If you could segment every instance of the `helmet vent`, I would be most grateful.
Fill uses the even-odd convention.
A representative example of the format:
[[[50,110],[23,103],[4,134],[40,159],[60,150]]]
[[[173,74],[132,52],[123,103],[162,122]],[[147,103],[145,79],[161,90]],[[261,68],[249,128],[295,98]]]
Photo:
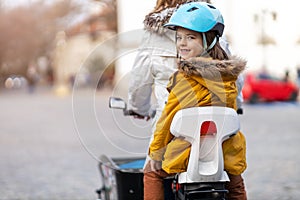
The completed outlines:
[[[191,12],[198,9],[197,7],[193,7],[189,9],[188,8],[187,12]]]
[[[209,7],[213,9],[217,9],[215,7],[211,5],[206,5]]]

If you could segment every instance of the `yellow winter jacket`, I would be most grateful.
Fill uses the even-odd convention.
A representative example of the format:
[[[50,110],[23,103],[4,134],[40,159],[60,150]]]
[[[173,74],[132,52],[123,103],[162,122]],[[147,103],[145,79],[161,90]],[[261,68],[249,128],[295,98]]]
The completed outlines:
[[[190,150],[190,143],[180,138],[175,138],[170,132],[170,124],[176,112],[181,109],[185,108],[201,106],[224,106],[236,109],[236,101],[237,93],[236,80],[239,74],[244,70],[246,63],[244,60],[234,57],[228,60],[213,60],[209,58],[196,57],[198,58],[193,58],[188,61],[181,61],[179,64],[179,69],[170,79],[168,87],[169,95],[168,100],[161,116],[157,123],[153,141],[150,145],[149,150],[149,155],[153,160],[162,161],[162,168],[169,174],[186,171],[187,167]],[[235,175],[241,174],[246,168],[246,145],[245,138],[241,132],[223,142],[224,166],[225,170],[229,173]]]

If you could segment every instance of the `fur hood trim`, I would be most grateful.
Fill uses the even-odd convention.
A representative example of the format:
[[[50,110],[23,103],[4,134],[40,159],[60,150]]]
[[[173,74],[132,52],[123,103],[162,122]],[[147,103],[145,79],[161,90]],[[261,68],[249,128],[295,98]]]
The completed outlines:
[[[178,65],[178,68],[180,72],[182,72],[188,76],[193,75],[201,76],[208,79],[212,80],[216,77],[219,77],[220,75],[225,78],[234,78],[236,79],[239,74],[245,69],[247,61],[243,59],[235,56],[229,58],[229,60],[214,60],[210,58],[199,57],[195,57],[185,61],[180,61]]]
[[[176,8],[167,8],[169,9],[165,9],[160,12],[147,15],[144,20],[144,29],[149,31],[151,32],[155,32],[161,34],[165,32],[166,28],[163,27],[163,25],[167,23],[169,20],[175,9]]]

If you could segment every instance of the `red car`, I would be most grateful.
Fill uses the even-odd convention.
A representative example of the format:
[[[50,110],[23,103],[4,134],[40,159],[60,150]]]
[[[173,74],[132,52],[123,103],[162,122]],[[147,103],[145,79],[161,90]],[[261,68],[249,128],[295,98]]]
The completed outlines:
[[[245,80],[244,85],[242,92],[245,102],[251,103],[255,103],[259,101],[295,101],[297,100],[299,88],[298,89],[297,85],[290,81],[285,81],[271,76],[267,74],[256,74],[250,73],[245,76]]]

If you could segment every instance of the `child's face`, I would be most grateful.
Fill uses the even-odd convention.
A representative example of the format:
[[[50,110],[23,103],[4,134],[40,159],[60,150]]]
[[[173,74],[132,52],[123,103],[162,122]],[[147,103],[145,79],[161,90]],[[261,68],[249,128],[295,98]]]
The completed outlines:
[[[182,59],[187,59],[193,57],[200,56],[203,51],[203,46],[201,33],[190,30],[184,28],[178,27],[177,32],[176,42],[177,50]]]

